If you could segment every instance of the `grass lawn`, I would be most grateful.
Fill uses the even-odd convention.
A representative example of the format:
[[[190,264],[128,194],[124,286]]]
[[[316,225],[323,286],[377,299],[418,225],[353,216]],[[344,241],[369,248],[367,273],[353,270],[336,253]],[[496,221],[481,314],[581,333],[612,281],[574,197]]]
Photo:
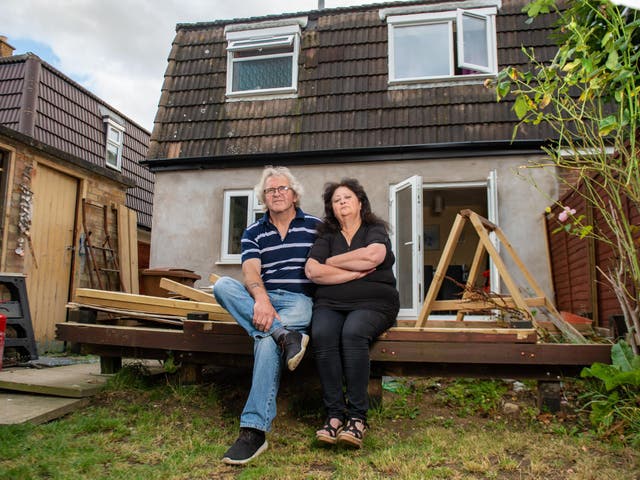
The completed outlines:
[[[128,480],[177,479],[518,479],[640,479],[640,454],[636,449],[617,443],[615,435],[603,441],[587,431],[586,414],[575,411],[576,381],[565,385],[566,407],[561,415],[537,414],[533,384],[525,384],[522,391],[511,382],[439,379],[399,379],[386,385],[382,406],[371,410],[369,419],[372,427],[361,450],[318,447],[313,434],[323,421],[319,389],[314,381],[302,383],[284,375],[278,406],[279,414],[268,437],[269,449],[246,467],[233,467],[222,464],[219,459],[237,436],[239,415],[244,403],[249,379],[247,370],[207,371],[204,383],[195,386],[181,385],[170,375],[145,376],[142,368],[133,366],[112,378],[106,390],[92,399],[91,405],[66,417],[41,425],[0,426],[0,479],[124,479]],[[504,414],[505,401],[517,406],[515,413]]]

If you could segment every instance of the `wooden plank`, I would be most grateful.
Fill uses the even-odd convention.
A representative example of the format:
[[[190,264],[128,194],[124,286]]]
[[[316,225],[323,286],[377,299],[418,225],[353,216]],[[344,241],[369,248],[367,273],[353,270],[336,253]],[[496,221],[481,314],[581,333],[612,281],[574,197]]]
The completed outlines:
[[[159,286],[167,291],[171,291],[183,296],[191,300],[207,303],[217,303],[215,297],[212,295],[167,278],[161,278]]]
[[[459,299],[461,300],[439,300],[434,302],[431,311],[462,310],[470,311],[479,310],[492,310],[502,306],[512,308],[516,307],[515,301],[510,297],[495,297],[495,303],[490,301]],[[543,297],[523,297],[523,302],[530,307],[541,307],[546,305],[546,299]]]
[[[381,335],[378,340],[416,341],[453,342],[499,342],[534,343],[538,340],[534,329],[517,329],[493,327],[487,328],[468,328],[460,327],[459,323],[450,321],[451,327],[427,327],[418,329],[410,327],[393,327]],[[241,334],[245,331],[237,324],[218,322],[187,320],[184,324],[184,333],[203,334]]]
[[[112,313],[122,318],[134,318],[153,321],[159,323],[172,324],[170,325],[182,326],[183,322],[186,318],[186,317],[175,316],[166,314],[164,315],[153,314],[145,312],[140,312],[115,308],[111,308],[102,306],[81,304],[73,302],[68,302],[67,308],[75,310],[83,308],[87,308],[98,311],[108,313]]]
[[[518,344],[500,343],[479,343],[470,348],[469,344],[454,342],[441,342],[379,341],[372,344],[371,355],[371,361],[396,362],[423,362],[465,364],[494,364],[562,366],[568,365],[588,366],[595,362],[610,363],[610,345],[600,344],[536,344],[522,343]]]
[[[119,308],[136,312],[143,312],[155,314],[165,314],[185,317],[189,313],[208,313],[210,319],[228,319],[232,316],[223,308],[216,304],[158,297],[90,289],[76,289],[75,302],[83,305]]]
[[[129,224],[128,233],[129,255],[129,260],[130,264],[129,269],[131,289],[131,293],[138,294],[139,292],[139,271],[138,258],[137,235],[137,212],[132,209],[128,209],[128,218]]]
[[[381,335],[378,340],[437,342],[493,343],[535,343],[538,338],[534,329],[521,329],[501,328],[481,329],[477,328],[455,327],[432,328],[424,327],[419,329],[402,327],[394,327]]]
[[[429,289],[426,296],[421,310],[418,317],[416,327],[423,327],[431,310],[445,277],[446,270],[450,263],[455,251],[455,247],[462,232],[464,225],[464,219],[459,213],[456,217],[450,233],[444,248]]]
[[[205,335],[185,332],[181,330],[144,327],[135,327],[65,322],[56,325],[58,339],[76,343],[130,347],[176,351],[199,352],[210,352],[232,354],[253,355],[253,339],[244,332],[238,334],[220,335]]]
[[[129,293],[133,293],[131,281],[131,264],[129,240],[129,229],[128,208],[123,205],[117,205],[117,229],[118,253],[121,281],[125,292]]]
[[[209,275],[209,280],[213,286],[214,283],[215,284],[220,277],[220,276],[214,273],[213,273]]]

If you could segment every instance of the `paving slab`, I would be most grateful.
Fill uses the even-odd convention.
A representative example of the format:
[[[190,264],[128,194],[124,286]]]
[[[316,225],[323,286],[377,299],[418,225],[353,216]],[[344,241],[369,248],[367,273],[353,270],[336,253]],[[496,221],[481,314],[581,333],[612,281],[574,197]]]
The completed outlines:
[[[109,377],[100,373],[100,365],[96,363],[86,363],[47,368],[11,368],[0,371],[0,389],[74,398],[82,398],[92,396],[99,392]]]
[[[83,407],[89,403],[89,398],[68,398],[4,391],[0,391],[0,425],[20,424],[27,422],[38,424],[47,422],[58,418]]]

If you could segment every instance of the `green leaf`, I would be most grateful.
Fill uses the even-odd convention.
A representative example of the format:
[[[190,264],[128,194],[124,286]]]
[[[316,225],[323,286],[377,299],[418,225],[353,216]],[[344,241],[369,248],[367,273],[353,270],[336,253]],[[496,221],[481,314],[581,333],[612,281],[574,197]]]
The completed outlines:
[[[612,346],[611,352],[612,364],[618,367],[621,371],[626,372],[631,371],[633,368],[632,363],[635,356],[630,346],[629,346],[625,340],[621,340]]]
[[[610,52],[606,63],[606,67],[610,70],[615,70],[618,66],[618,51],[614,50]]]
[[[600,120],[599,125],[599,134],[602,136],[606,136],[617,127],[618,123],[616,118],[614,115],[610,115]]]
[[[579,233],[579,238],[583,239],[591,233],[593,229],[593,226],[589,225],[581,227]]]
[[[504,97],[509,94],[510,88],[510,82],[508,81],[503,81],[505,82],[501,82],[497,85],[496,90],[499,99],[505,98]]]
[[[519,119],[522,120],[525,116],[529,110],[528,100],[525,95],[519,95],[516,99],[514,106],[514,111]]]

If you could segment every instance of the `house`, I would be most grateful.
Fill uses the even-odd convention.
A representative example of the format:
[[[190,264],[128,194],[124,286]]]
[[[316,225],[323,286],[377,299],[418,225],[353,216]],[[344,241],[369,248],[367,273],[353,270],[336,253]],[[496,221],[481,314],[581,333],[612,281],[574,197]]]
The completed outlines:
[[[301,204],[306,211],[322,216],[321,192],[323,183],[347,176],[359,178],[367,191],[375,211],[390,222],[401,301],[400,318],[416,318],[457,212],[467,207],[499,225],[526,266],[549,297],[553,297],[543,210],[559,193],[556,177],[541,171],[521,168],[542,157],[541,147],[553,133],[542,126],[523,126],[512,139],[517,120],[510,101],[497,103],[495,92],[484,85],[503,67],[528,63],[521,47],[535,47],[538,58],[550,58],[556,50],[549,38],[553,26],[540,20],[530,24],[522,10],[527,0],[478,0],[442,1],[423,0],[327,9],[262,17],[177,25],[146,163],[156,175],[150,264],[154,266],[179,265],[192,269],[206,279],[211,272],[240,277],[239,239],[243,229],[263,211],[252,190],[264,165],[288,165],[307,190]],[[448,275],[463,280],[477,245],[472,228],[468,225],[456,248]],[[487,281],[492,291],[502,291],[495,265],[486,261]],[[518,267],[505,258],[509,271],[518,279]],[[440,292],[447,299],[457,292]]]
[[[118,278],[103,272],[93,271],[86,245],[92,241],[101,258],[117,248],[116,220],[111,207],[125,205],[136,212],[140,265],[146,267],[150,238],[154,175],[138,162],[146,157],[150,133],[138,125],[34,54],[14,55],[6,37],[0,37],[0,207],[1,246],[0,271],[25,274],[33,327],[40,349],[46,350],[53,345],[55,324],[66,320],[66,305],[76,287],[89,286],[101,275],[105,283],[110,281],[110,289],[119,289]],[[105,244],[106,235],[111,237],[111,244]]]

